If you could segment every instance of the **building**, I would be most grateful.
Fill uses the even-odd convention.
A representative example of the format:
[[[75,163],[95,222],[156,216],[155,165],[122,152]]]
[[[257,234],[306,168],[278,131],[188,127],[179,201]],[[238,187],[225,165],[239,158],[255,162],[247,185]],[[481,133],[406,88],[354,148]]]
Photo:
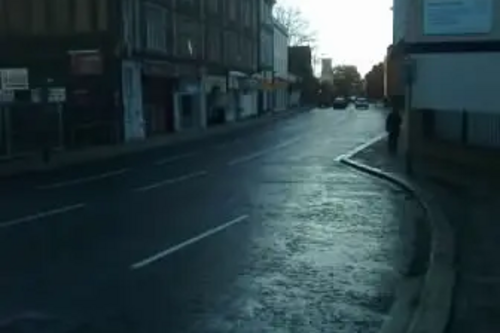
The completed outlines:
[[[312,104],[317,102],[317,94],[319,90],[319,82],[314,76],[312,64],[312,51],[310,46],[293,46],[288,48],[289,56],[289,73],[293,75],[296,79],[294,84],[292,84],[290,88],[291,90],[300,92],[300,104]]]
[[[404,45],[407,16],[408,0],[393,0],[392,13],[393,11],[393,20],[392,43],[388,48],[384,62],[384,95],[387,102],[401,109],[404,107],[404,96],[405,92],[404,83],[404,78],[401,70],[403,66],[404,54]]]
[[[52,0],[3,0],[0,7],[0,72],[6,79],[0,88],[0,155],[11,156],[40,149],[41,144],[38,138],[43,132],[44,144],[66,149],[144,139],[153,135],[204,127],[216,123],[236,120],[256,113],[258,82],[251,76],[258,72],[258,56],[260,41],[259,2],[255,0],[232,1],[228,0],[187,1],[175,0],[80,0],[74,1]],[[224,105],[223,112],[215,112],[215,104]]]
[[[260,27],[260,41],[259,64],[260,79],[262,80],[261,90],[259,94],[259,111],[262,113],[270,112],[273,108],[273,94],[274,58],[273,54],[274,48],[274,21],[272,13],[276,0],[259,0],[260,6],[260,13],[259,17]]]
[[[332,59],[330,58],[325,58],[321,60],[321,70],[320,81],[323,82],[329,83],[333,85],[334,77],[333,72]]]
[[[405,35],[405,53],[408,59],[407,72],[407,87],[409,98],[408,107],[410,111],[410,151],[413,155],[446,158],[453,161],[484,168],[498,166],[500,146],[500,101],[497,96],[496,83],[500,74],[500,2],[491,0],[479,1],[440,1],[420,0],[412,2],[407,12]],[[439,16],[440,20],[432,19]]]
[[[277,111],[283,110],[287,108],[289,104],[289,100],[288,85],[289,81],[288,62],[288,32],[286,28],[276,20],[274,20],[274,49],[273,53],[274,61],[274,105],[273,109]]]
[[[260,82],[256,76],[258,72],[258,55],[260,43],[260,32],[259,15],[260,9],[259,2],[255,0],[244,0],[240,1],[228,0],[224,0],[226,22],[224,30],[224,57],[225,61],[224,66],[227,72],[227,120],[231,121],[237,119],[242,119],[256,115],[258,111],[257,102],[259,87]],[[209,0],[217,2],[221,0]]]

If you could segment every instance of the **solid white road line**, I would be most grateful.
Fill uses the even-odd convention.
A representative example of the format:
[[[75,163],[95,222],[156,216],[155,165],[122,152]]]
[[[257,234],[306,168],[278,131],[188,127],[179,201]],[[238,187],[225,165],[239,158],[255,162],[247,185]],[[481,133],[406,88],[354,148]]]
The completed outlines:
[[[197,155],[197,152],[189,152],[191,153],[187,153],[179,155],[173,156],[163,159],[160,160],[154,163],[157,165],[163,165],[179,161]]]
[[[60,188],[64,187],[77,185],[81,184],[100,180],[117,176],[119,176],[131,170],[127,168],[123,168],[125,169],[120,169],[96,175],[64,181],[56,183],[45,185],[36,187],[41,190],[46,190]]]
[[[274,151],[285,148],[295,143],[300,140],[300,137],[298,137],[293,139],[289,140],[277,145],[260,151],[231,160],[228,164],[228,166],[234,166],[253,160],[271,152]]]
[[[48,218],[52,216],[58,215],[70,212],[76,210],[84,208],[87,205],[83,203],[78,203],[80,204],[76,204],[55,209],[43,212],[38,213],[20,218],[8,221],[2,222],[0,224],[0,228],[6,228],[30,222],[41,219]]]
[[[137,262],[128,267],[132,270],[140,269],[155,262],[160,260],[181,250],[189,246],[199,242],[204,239],[222,231],[242,222],[246,221],[250,217],[247,215],[243,215],[226,223],[211,229],[198,235],[183,242],[151,256],[143,260]]]
[[[145,186],[137,188],[133,191],[140,192],[144,192],[155,189],[161,187],[171,185],[178,183],[196,178],[202,177],[208,175],[208,171],[198,171],[200,172],[196,172],[184,175],[174,178],[168,179],[158,182]]]
[[[383,139],[388,135],[384,133],[384,134],[379,135],[360,145],[351,150],[344,154],[339,155],[335,160],[338,162],[344,158],[347,157],[352,156]]]

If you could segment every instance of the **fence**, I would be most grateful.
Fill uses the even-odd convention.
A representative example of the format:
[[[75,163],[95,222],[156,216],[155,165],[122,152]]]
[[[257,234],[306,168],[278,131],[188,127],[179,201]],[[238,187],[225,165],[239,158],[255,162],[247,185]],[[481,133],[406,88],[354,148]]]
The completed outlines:
[[[6,103],[0,105],[0,157],[4,159],[14,158],[20,156],[41,151],[46,148],[57,149],[62,149],[64,144],[63,115],[63,109],[61,104],[55,103],[36,104],[34,103]]]
[[[464,110],[459,112],[455,111],[422,110],[423,128],[425,136],[451,142],[459,143],[471,146],[487,148],[500,149],[500,114],[494,113],[489,113],[471,112]]]

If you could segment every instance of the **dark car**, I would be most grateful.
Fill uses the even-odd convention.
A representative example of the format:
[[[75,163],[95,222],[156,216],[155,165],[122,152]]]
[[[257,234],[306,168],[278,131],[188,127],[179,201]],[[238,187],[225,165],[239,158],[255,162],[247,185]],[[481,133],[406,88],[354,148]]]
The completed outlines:
[[[362,97],[360,97],[356,99],[355,104],[356,109],[368,109],[369,107],[369,103],[367,99]]]
[[[333,108],[336,109],[343,109],[347,108],[348,104],[349,104],[348,100],[342,97],[337,97],[333,102]]]

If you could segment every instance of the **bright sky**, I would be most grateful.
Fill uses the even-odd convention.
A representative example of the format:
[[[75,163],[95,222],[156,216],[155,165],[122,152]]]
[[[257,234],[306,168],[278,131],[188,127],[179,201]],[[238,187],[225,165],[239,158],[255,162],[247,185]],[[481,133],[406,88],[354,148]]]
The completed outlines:
[[[278,0],[278,4],[290,5],[301,9],[305,18],[311,23],[311,28],[317,32],[318,42],[318,56],[323,57],[332,57],[334,65],[349,64],[356,65],[362,75],[368,72],[373,65],[383,60],[387,47],[392,42],[392,0]]]

